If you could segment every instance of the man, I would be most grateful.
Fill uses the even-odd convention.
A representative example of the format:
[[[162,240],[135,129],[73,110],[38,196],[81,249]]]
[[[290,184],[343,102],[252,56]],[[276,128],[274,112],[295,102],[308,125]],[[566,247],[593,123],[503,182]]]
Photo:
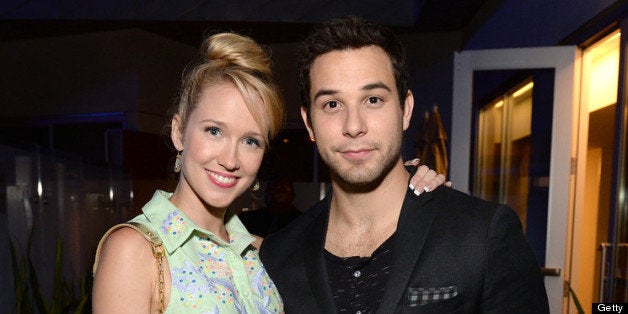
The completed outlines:
[[[321,157],[330,168],[332,193],[287,227],[265,239],[261,248],[261,259],[282,295],[287,313],[394,313],[398,312],[435,313],[548,313],[548,302],[539,266],[523,234],[516,214],[506,206],[487,202],[449,188],[440,187],[430,193],[416,195],[406,187],[410,176],[403,166],[400,152],[403,132],[409,124],[414,102],[412,93],[408,88],[408,74],[401,45],[391,31],[357,18],[352,17],[328,22],[305,39],[299,76],[303,103],[301,113],[310,135],[315,139]]]

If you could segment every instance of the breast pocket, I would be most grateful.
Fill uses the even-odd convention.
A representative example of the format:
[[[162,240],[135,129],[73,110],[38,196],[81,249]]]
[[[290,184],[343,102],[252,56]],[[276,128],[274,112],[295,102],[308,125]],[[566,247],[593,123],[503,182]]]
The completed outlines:
[[[446,287],[424,287],[408,288],[406,299],[406,307],[404,312],[409,313],[463,313],[464,309],[461,293],[456,286],[448,286]]]

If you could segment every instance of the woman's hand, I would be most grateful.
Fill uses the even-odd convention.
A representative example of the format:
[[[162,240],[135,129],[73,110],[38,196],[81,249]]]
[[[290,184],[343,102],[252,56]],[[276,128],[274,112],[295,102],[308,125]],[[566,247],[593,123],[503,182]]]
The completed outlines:
[[[410,180],[409,188],[414,191],[415,195],[419,195],[423,192],[429,192],[433,190],[439,186],[444,184],[445,186],[450,187],[452,186],[451,181],[446,181],[445,174],[438,174],[433,170],[429,169],[425,164],[418,167],[420,159],[415,159],[404,162],[404,165],[409,166],[417,166],[418,168],[414,175]]]

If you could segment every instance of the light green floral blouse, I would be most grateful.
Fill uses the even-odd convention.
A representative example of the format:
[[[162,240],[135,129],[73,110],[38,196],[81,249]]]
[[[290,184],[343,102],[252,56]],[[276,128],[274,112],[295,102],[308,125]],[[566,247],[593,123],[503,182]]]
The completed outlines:
[[[161,238],[165,247],[172,280],[172,284],[169,301],[165,313],[283,313],[283,303],[275,286],[260,261],[258,253],[252,246],[254,239],[235,215],[228,212],[225,219],[230,241],[227,243],[211,232],[197,226],[180,210],[175,207],[169,200],[171,193],[157,190],[153,197],[142,209],[143,213],[131,220],[151,227]]]

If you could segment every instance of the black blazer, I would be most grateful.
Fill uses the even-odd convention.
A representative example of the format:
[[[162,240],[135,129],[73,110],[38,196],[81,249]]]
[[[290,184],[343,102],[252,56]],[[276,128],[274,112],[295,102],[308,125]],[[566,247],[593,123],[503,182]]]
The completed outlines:
[[[520,222],[513,210],[506,206],[488,202],[450,188],[440,187],[434,191],[416,196],[408,189],[401,211],[393,246],[393,263],[386,290],[376,313],[549,313],[548,301],[539,265],[523,234]],[[331,197],[331,193],[287,227],[267,237],[263,242],[260,252],[261,259],[283,298],[286,313],[336,313],[328,279],[323,251]]]

